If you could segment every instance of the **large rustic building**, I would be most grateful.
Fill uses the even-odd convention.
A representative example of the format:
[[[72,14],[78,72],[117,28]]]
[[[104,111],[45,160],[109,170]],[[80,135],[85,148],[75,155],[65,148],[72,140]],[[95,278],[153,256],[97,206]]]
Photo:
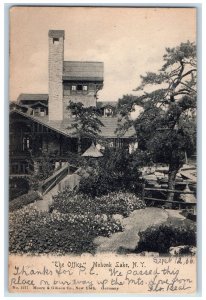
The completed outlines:
[[[130,129],[125,135],[119,138],[115,132],[119,118],[116,114],[116,104],[113,102],[101,102],[97,101],[97,94],[99,90],[103,88],[104,74],[104,67],[103,62],[73,61],[64,61],[64,41],[65,35],[64,30],[49,30],[48,36],[49,42],[49,56],[48,67],[49,77],[48,88],[49,94],[20,94],[17,100],[10,105],[10,174],[26,174],[30,169],[34,170],[38,165],[38,160],[43,150],[50,155],[51,155],[56,162],[60,161],[67,161],[70,154],[77,152],[77,140],[68,128],[71,124],[74,118],[71,111],[67,110],[70,101],[75,102],[82,102],[85,107],[94,106],[99,108],[100,116],[101,120],[104,125],[101,129],[101,136],[105,138],[111,147],[122,147],[124,144],[127,148],[130,143],[134,141],[134,130]],[[85,151],[91,144],[91,140],[85,139],[82,145],[82,151]]]

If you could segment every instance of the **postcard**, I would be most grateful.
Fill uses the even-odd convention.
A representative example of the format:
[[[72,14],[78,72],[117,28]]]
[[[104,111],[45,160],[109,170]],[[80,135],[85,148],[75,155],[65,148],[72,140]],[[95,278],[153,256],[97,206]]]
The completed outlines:
[[[37,294],[102,294],[195,295],[197,282],[197,155],[196,142],[197,88],[196,8],[186,7],[89,7],[17,6],[10,8],[10,21],[9,138],[9,240],[8,292],[16,294],[22,293]]]

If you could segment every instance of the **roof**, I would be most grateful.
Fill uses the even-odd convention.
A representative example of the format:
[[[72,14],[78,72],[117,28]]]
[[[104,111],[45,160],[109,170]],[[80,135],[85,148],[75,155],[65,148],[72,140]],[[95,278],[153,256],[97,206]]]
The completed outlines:
[[[41,106],[48,107],[48,104],[46,104],[40,101],[39,101],[37,102],[36,102],[32,104],[31,103],[31,107],[35,107],[38,106],[36,107]]]
[[[48,101],[49,97],[49,95],[47,94],[25,94],[23,93],[19,95],[17,99],[18,102],[23,101]]]
[[[103,62],[80,61],[79,61],[64,61],[63,66],[63,79],[66,80],[72,80],[99,81],[103,82],[103,76],[104,66]]]
[[[111,106],[112,107],[116,107],[118,103],[117,101],[97,101],[97,107],[100,108]]]
[[[114,132],[116,131],[118,124],[118,117],[109,117],[111,118],[105,117],[100,117],[101,121],[104,125],[104,127],[101,127],[101,131],[100,135],[109,138],[115,138],[117,137],[117,133]],[[131,127],[121,138],[127,138],[131,137],[135,135],[135,129]]]
[[[11,113],[14,112],[18,113],[23,116],[39,123],[46,126],[51,129],[65,136],[70,137],[74,137],[74,129],[69,129],[67,128],[71,126],[73,120],[69,119],[62,121],[49,121],[48,116],[46,116],[42,117],[29,115],[20,111],[16,110],[15,111],[11,111]],[[116,129],[118,124],[118,117],[113,117],[109,118],[105,117],[100,117],[101,122],[105,125],[100,128],[101,130],[100,136],[107,138],[117,138],[117,134],[115,132]],[[123,136],[120,136],[120,138],[130,138],[134,136],[135,134],[135,130],[134,128],[130,128]]]
[[[103,155],[96,147],[93,143],[92,144],[82,155],[84,157],[97,157],[95,158],[99,157],[102,157]]]

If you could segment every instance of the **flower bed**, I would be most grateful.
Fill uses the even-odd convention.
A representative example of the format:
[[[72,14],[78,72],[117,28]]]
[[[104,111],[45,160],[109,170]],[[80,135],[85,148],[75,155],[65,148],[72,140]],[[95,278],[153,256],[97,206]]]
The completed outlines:
[[[62,213],[76,213],[76,214],[84,212],[90,212],[94,214],[105,214],[107,215],[120,214],[126,217],[133,211],[137,209],[144,208],[145,205],[135,194],[123,192],[115,192],[99,197],[91,198],[83,194],[75,194],[68,190],[65,190],[57,195],[54,199],[51,209],[54,209]]]
[[[39,199],[40,199],[40,196],[38,192],[36,191],[31,191],[27,194],[25,194],[13,200],[9,203],[9,211],[11,212],[20,209],[26,205],[30,204]]]
[[[32,253],[74,253],[81,254],[79,253],[89,252],[93,253],[95,251],[95,247],[93,243],[94,238],[100,235],[109,237],[113,232],[122,231],[121,224],[112,219],[109,220],[104,218],[100,215],[96,216],[92,213],[76,214],[61,213],[54,211],[52,213],[44,212],[40,212],[35,209],[31,210],[26,207],[10,214],[9,241],[9,249],[11,253],[23,253],[27,252]]]

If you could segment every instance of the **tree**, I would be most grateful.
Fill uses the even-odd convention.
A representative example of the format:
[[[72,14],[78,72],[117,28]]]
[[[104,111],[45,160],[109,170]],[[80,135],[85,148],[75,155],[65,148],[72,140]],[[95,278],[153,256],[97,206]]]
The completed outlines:
[[[44,150],[42,149],[38,149],[41,154],[41,156],[40,154],[37,161],[36,157],[32,154],[32,151],[30,151],[30,156],[28,160],[27,161],[29,166],[27,171],[30,176],[28,177],[29,185],[30,189],[34,190],[38,190],[39,186],[40,183],[48,178],[53,174],[54,170],[54,162],[55,158],[53,155],[49,154]],[[37,169],[35,171],[35,164],[37,165]]]
[[[163,162],[169,165],[168,184],[168,189],[174,190],[176,175],[180,168],[184,162],[185,152],[191,152],[195,150],[196,138],[196,99],[197,95],[196,84],[197,75],[196,50],[195,44],[188,41],[185,43],[181,43],[180,46],[173,48],[166,48],[166,53],[163,57],[164,63],[161,69],[156,73],[152,72],[148,72],[145,76],[141,76],[141,84],[135,90],[140,92],[138,97],[129,98],[126,105],[126,101],[120,101],[119,110],[123,118],[134,109],[134,105],[142,106],[143,110],[135,121],[131,121],[127,116],[127,121],[124,125],[119,127],[119,130],[122,134],[131,125],[135,126],[136,131],[140,147],[149,153],[154,162]],[[174,192],[168,193],[168,200],[173,200]],[[121,102],[125,103],[121,106]]]
[[[91,160],[88,170],[89,175],[87,178],[83,178],[80,182],[80,186],[79,188],[80,192],[88,194],[93,197],[102,195],[107,194],[111,192],[123,190],[133,192],[138,192],[140,188],[139,185],[139,174],[140,176],[139,167],[143,165],[141,165],[140,155],[135,157],[133,154],[129,154],[128,150],[124,149],[120,149],[106,148],[104,152],[104,156],[99,158],[95,161]]]
[[[78,151],[79,155],[81,153],[81,149],[82,139],[86,138],[91,140],[92,142],[96,142],[96,140],[101,140],[102,138],[100,135],[101,131],[100,127],[104,126],[104,125],[98,117],[99,117],[98,111],[95,106],[94,108],[93,106],[88,107],[84,107],[83,103],[79,102],[75,103],[71,101],[68,107],[66,108],[69,110],[73,113],[74,118],[70,126],[67,128],[71,130],[71,131],[74,136],[77,137],[78,143]]]

